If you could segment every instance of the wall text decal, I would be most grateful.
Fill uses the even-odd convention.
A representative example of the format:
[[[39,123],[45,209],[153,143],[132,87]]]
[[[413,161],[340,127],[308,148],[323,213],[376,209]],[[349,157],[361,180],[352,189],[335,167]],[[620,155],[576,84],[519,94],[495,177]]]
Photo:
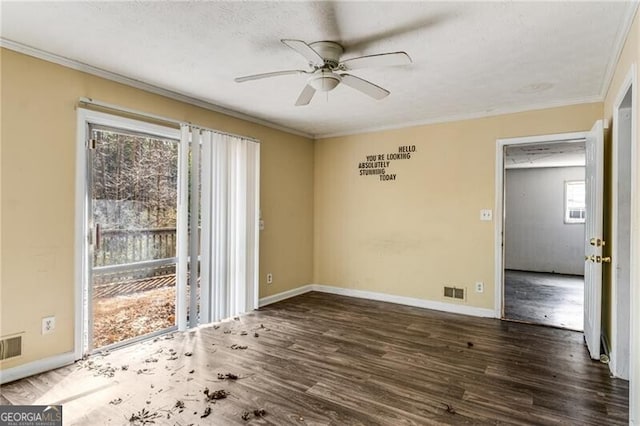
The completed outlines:
[[[390,165],[392,161],[401,160],[406,160],[411,159],[412,153],[415,153],[416,149],[415,145],[409,145],[405,146],[399,146],[397,152],[391,153],[366,155],[366,161],[359,162],[358,167],[360,176],[378,176],[380,181],[396,181],[396,173],[387,173]]]

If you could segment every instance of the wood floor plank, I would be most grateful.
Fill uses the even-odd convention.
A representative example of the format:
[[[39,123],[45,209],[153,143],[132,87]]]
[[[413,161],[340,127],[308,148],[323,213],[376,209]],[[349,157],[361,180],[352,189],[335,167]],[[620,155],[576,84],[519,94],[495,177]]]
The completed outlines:
[[[399,305],[318,293],[308,293],[221,323],[132,345],[70,366],[2,386],[0,402],[4,404],[63,403],[65,424],[127,424],[131,416],[145,409],[156,415],[155,424],[375,425],[472,424],[628,424],[628,382],[610,377],[607,366],[590,359],[579,332],[439,312]],[[225,399],[208,402],[204,389],[229,391]],[[238,380],[225,380],[217,377],[229,373],[237,374]],[[254,416],[255,409],[265,409],[265,417]],[[202,418],[208,406],[212,413]],[[180,401],[185,408],[175,406]]]

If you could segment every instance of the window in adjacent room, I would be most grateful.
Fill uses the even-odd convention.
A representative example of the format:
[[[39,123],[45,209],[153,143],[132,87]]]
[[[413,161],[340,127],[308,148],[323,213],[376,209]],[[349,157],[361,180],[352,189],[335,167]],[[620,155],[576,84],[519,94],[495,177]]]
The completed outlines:
[[[564,219],[565,223],[585,223],[585,181],[567,181],[565,184],[565,217]]]

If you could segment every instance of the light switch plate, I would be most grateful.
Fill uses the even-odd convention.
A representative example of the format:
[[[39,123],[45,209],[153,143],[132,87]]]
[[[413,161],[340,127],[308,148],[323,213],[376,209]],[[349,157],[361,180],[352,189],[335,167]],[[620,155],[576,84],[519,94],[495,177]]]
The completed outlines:
[[[491,221],[492,219],[492,210],[490,209],[482,209],[480,212],[480,220],[483,221]]]

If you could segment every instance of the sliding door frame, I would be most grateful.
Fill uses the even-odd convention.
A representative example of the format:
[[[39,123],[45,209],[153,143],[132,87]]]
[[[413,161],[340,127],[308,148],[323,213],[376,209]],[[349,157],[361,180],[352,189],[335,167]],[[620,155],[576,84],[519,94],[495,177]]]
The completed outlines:
[[[75,285],[74,304],[75,308],[74,317],[74,353],[76,360],[82,358],[90,347],[89,340],[91,332],[90,315],[89,311],[91,303],[89,287],[91,276],[89,257],[92,249],[91,241],[93,230],[89,223],[91,214],[89,195],[89,173],[90,157],[88,147],[88,142],[90,138],[90,125],[99,125],[148,134],[180,141],[180,129],[145,122],[83,108],[77,108],[75,203]],[[188,171],[182,165],[182,146],[180,150],[178,161],[178,203],[184,198],[182,192],[182,183],[186,180]],[[177,299],[186,289],[186,285],[177,275],[176,290]],[[176,299],[176,318],[179,304]],[[129,343],[139,339],[135,338],[127,341]],[[179,222],[176,229],[180,229]]]

